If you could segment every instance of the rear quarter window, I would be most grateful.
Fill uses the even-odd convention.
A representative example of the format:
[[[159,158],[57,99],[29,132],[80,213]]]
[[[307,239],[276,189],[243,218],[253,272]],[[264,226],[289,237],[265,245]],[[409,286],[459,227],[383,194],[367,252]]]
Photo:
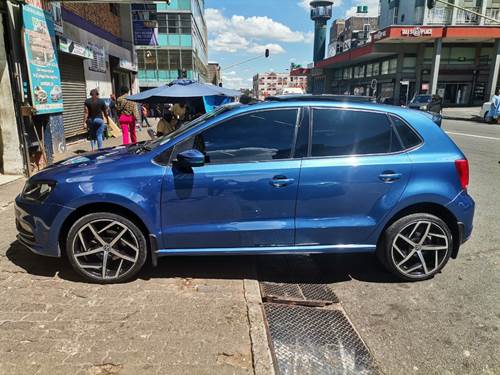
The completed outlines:
[[[398,117],[390,115],[390,117],[396,131],[400,138],[403,145],[404,149],[409,149],[414,147],[422,143],[420,138],[411,127]]]

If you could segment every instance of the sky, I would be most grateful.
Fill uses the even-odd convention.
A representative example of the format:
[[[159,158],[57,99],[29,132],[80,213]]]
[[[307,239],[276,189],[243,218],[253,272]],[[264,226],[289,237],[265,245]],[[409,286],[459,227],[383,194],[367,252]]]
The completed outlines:
[[[205,16],[207,24],[209,40],[208,45],[210,62],[218,62],[221,66],[224,86],[235,89],[252,87],[252,78],[256,73],[273,71],[284,72],[289,68],[291,63],[300,64],[305,67],[312,62],[314,22],[309,19],[309,0],[205,0]],[[332,19],[343,18],[355,15],[357,5],[369,5],[369,15],[377,16],[378,12],[378,0],[335,0]],[[263,56],[266,48],[270,49],[270,55],[268,59],[263,58],[244,64],[233,67],[231,65],[255,56]]]

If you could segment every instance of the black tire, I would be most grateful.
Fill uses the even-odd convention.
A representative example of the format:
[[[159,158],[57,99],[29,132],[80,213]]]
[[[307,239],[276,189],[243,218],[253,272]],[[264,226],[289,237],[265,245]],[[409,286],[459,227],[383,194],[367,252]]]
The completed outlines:
[[[400,218],[389,226],[383,234],[377,248],[377,256],[385,268],[401,280],[408,281],[417,281],[429,279],[439,272],[445,266],[449,259],[453,248],[453,241],[452,234],[448,226],[443,220],[436,216],[425,213],[416,213]],[[429,227],[430,229],[422,244],[419,244],[425,234],[427,227],[427,223],[430,223]],[[404,238],[409,238],[415,245],[409,244]],[[443,249],[438,251],[430,250],[430,247]],[[414,267],[418,267],[420,262],[420,267],[411,271]],[[414,232],[410,232],[415,228]],[[408,258],[406,262],[403,261]]]
[[[66,244],[66,250],[69,261],[76,272],[88,281],[95,283],[108,284],[126,282],[135,276],[143,266],[147,258],[147,243],[143,233],[134,222],[120,215],[107,212],[98,212],[85,215],[74,223],[68,233]],[[83,256],[78,254],[90,250],[99,252]],[[96,232],[106,245],[104,245],[97,240],[92,229]],[[103,264],[109,265],[110,270],[104,271],[104,278],[102,274]],[[114,238],[118,238],[116,243],[110,246]],[[86,244],[82,245],[79,232]],[[96,268],[102,261],[100,271]],[[111,225],[110,229],[103,229],[107,225]],[[122,237],[118,235],[123,232]],[[91,229],[89,225],[93,224]]]

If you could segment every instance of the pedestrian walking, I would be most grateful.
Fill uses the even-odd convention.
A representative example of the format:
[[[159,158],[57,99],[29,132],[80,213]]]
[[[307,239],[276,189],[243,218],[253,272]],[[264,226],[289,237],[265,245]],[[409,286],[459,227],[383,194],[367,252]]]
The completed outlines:
[[[129,93],[129,88],[124,86],[120,90],[121,96],[117,99],[116,110],[117,108],[118,119],[120,126],[122,130],[123,144],[126,145],[130,143],[137,143],[136,126],[136,122],[140,116],[136,103],[126,99]]]
[[[92,150],[96,149],[101,149],[103,145],[103,137],[106,131],[106,125],[104,121],[109,122],[108,111],[105,101],[99,98],[99,92],[97,88],[90,90],[90,98],[86,99],[84,103],[84,126],[87,130],[91,145]]]
[[[491,101],[490,115],[494,121],[500,124],[500,89],[496,89],[495,94],[492,98]]]
[[[116,123],[117,121],[116,102],[116,96],[113,94],[110,95],[109,106],[109,114],[112,120]]]
[[[147,127],[151,127],[151,126],[148,121],[148,108],[147,104],[143,104],[141,107],[141,127],[144,127],[143,123],[145,122]]]

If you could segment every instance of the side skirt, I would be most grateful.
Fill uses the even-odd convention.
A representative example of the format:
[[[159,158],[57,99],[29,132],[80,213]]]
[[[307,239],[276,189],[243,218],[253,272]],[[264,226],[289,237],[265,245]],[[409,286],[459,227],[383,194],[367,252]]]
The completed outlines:
[[[333,253],[337,254],[346,253],[366,253],[375,252],[377,246],[362,244],[352,244],[350,245],[310,245],[288,246],[249,247],[233,248],[207,248],[185,249],[160,249],[155,251],[155,255],[159,257],[162,256],[190,255],[194,256],[207,255],[250,255],[279,254],[324,254]]]

